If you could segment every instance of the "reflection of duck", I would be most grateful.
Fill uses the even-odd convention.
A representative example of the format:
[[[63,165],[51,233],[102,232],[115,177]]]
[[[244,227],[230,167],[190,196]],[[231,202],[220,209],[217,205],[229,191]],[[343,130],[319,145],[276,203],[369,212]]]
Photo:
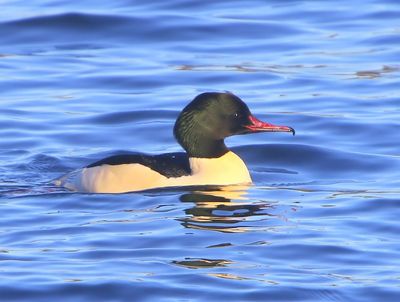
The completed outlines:
[[[245,197],[247,186],[237,186],[242,188],[239,190],[234,186],[223,187],[183,194],[179,199],[183,202],[188,202],[195,203],[195,206],[185,210],[186,217],[181,220],[183,225],[188,228],[208,230],[212,230],[221,232],[238,233],[248,231],[248,227],[242,223],[259,215],[271,215],[262,212],[267,208],[271,208],[270,204],[262,203],[255,203],[249,200]],[[234,202],[229,198],[236,198]]]
[[[172,261],[172,263],[183,267],[194,269],[204,268],[223,267],[228,266],[228,265],[233,263],[232,261],[223,259],[207,259],[201,258],[203,259],[189,258],[185,258],[187,259],[183,260],[177,261],[179,260]]]
[[[248,170],[242,159],[225,146],[224,139],[231,135],[265,132],[295,132],[292,128],[285,126],[278,126],[260,121],[253,116],[245,103],[235,95],[228,93],[203,93],[198,96],[188,105],[181,112],[175,124],[174,136],[187,153],[173,153],[158,155],[128,154],[112,156],[93,163],[82,169],[69,174],[58,180],[57,184],[76,191],[107,193],[115,193],[144,190],[154,188],[178,186],[249,184],[251,180]]]

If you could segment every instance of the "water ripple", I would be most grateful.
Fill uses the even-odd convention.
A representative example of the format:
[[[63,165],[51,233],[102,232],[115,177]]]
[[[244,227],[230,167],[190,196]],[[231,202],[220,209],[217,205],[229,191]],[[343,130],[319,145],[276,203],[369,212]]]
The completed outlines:
[[[398,301],[400,296],[398,270],[399,167],[400,163],[399,142],[399,29],[395,21],[399,18],[400,6],[394,1],[339,1],[333,6],[321,1],[136,1],[120,0],[111,2],[86,0],[75,2],[15,0],[2,3],[3,18],[0,22],[0,102],[0,203],[2,214],[0,221],[1,298],[6,301],[97,300],[177,301],[231,300],[237,301]],[[296,129],[296,137],[275,133],[233,137],[226,142],[248,165],[254,184],[248,187],[187,187],[115,195],[79,194],[53,187],[50,180],[111,154],[140,151],[154,153],[182,151],[171,134],[175,119],[181,109],[199,92],[210,91],[231,91],[243,98],[257,117],[272,123],[288,125]]]

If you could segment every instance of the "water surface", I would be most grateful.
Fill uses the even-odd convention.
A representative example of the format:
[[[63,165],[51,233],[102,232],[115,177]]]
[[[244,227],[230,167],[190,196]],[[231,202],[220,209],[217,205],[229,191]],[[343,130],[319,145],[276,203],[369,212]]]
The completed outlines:
[[[0,295],[2,301],[206,301],[397,301],[400,297],[399,228],[400,110],[400,23],[400,4],[396,1],[336,1],[334,5],[321,1],[141,1],[29,1],[2,1],[2,16],[0,20],[0,162]],[[258,118],[296,128],[296,137],[281,133],[261,134],[229,138],[226,143],[247,162],[254,181],[253,187],[222,190],[218,188],[180,188],[114,195],[72,193],[49,186],[49,180],[108,155],[124,151],[173,152],[182,150],[173,139],[172,128],[179,111],[196,95],[205,91],[232,91],[244,100]]]

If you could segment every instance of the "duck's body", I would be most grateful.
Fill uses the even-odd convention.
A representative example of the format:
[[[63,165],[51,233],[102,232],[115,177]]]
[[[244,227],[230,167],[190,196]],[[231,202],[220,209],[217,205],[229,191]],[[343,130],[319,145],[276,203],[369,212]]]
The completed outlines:
[[[267,131],[275,131],[294,132],[292,128],[284,126],[276,126],[262,122],[254,118],[243,101],[230,93],[205,93],[196,97],[180,114],[174,128],[174,135],[187,153],[172,153],[159,155],[129,154],[108,157],[64,176],[58,180],[57,184],[74,191],[100,193],[117,193],[137,191],[159,188],[183,186],[248,184],[252,182],[248,169],[242,159],[226,147],[224,143],[224,138],[231,135]]]
[[[231,151],[218,158],[211,159],[207,158],[188,158],[185,153],[173,154],[167,154],[160,156],[139,155],[143,158],[148,158],[145,163],[136,162],[137,155],[132,156],[133,162],[115,164],[113,156],[99,165],[90,166],[75,171],[73,176],[65,179],[62,185],[67,188],[74,191],[100,193],[117,193],[139,191],[157,188],[184,186],[209,185],[251,184],[251,178],[248,170],[241,158]],[[130,155],[125,155],[126,159],[129,159]]]

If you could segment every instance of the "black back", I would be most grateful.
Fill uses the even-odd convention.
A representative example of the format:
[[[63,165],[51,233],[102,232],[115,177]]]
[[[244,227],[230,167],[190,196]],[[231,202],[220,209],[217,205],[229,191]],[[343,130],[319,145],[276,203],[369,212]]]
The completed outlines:
[[[189,175],[191,174],[189,159],[186,153],[180,152],[178,153],[169,153],[157,155],[151,155],[140,153],[135,153],[111,156],[98,161],[87,166],[86,168],[90,168],[103,165],[111,165],[134,164],[140,164],[145,166],[169,178],[172,177],[177,177]]]

